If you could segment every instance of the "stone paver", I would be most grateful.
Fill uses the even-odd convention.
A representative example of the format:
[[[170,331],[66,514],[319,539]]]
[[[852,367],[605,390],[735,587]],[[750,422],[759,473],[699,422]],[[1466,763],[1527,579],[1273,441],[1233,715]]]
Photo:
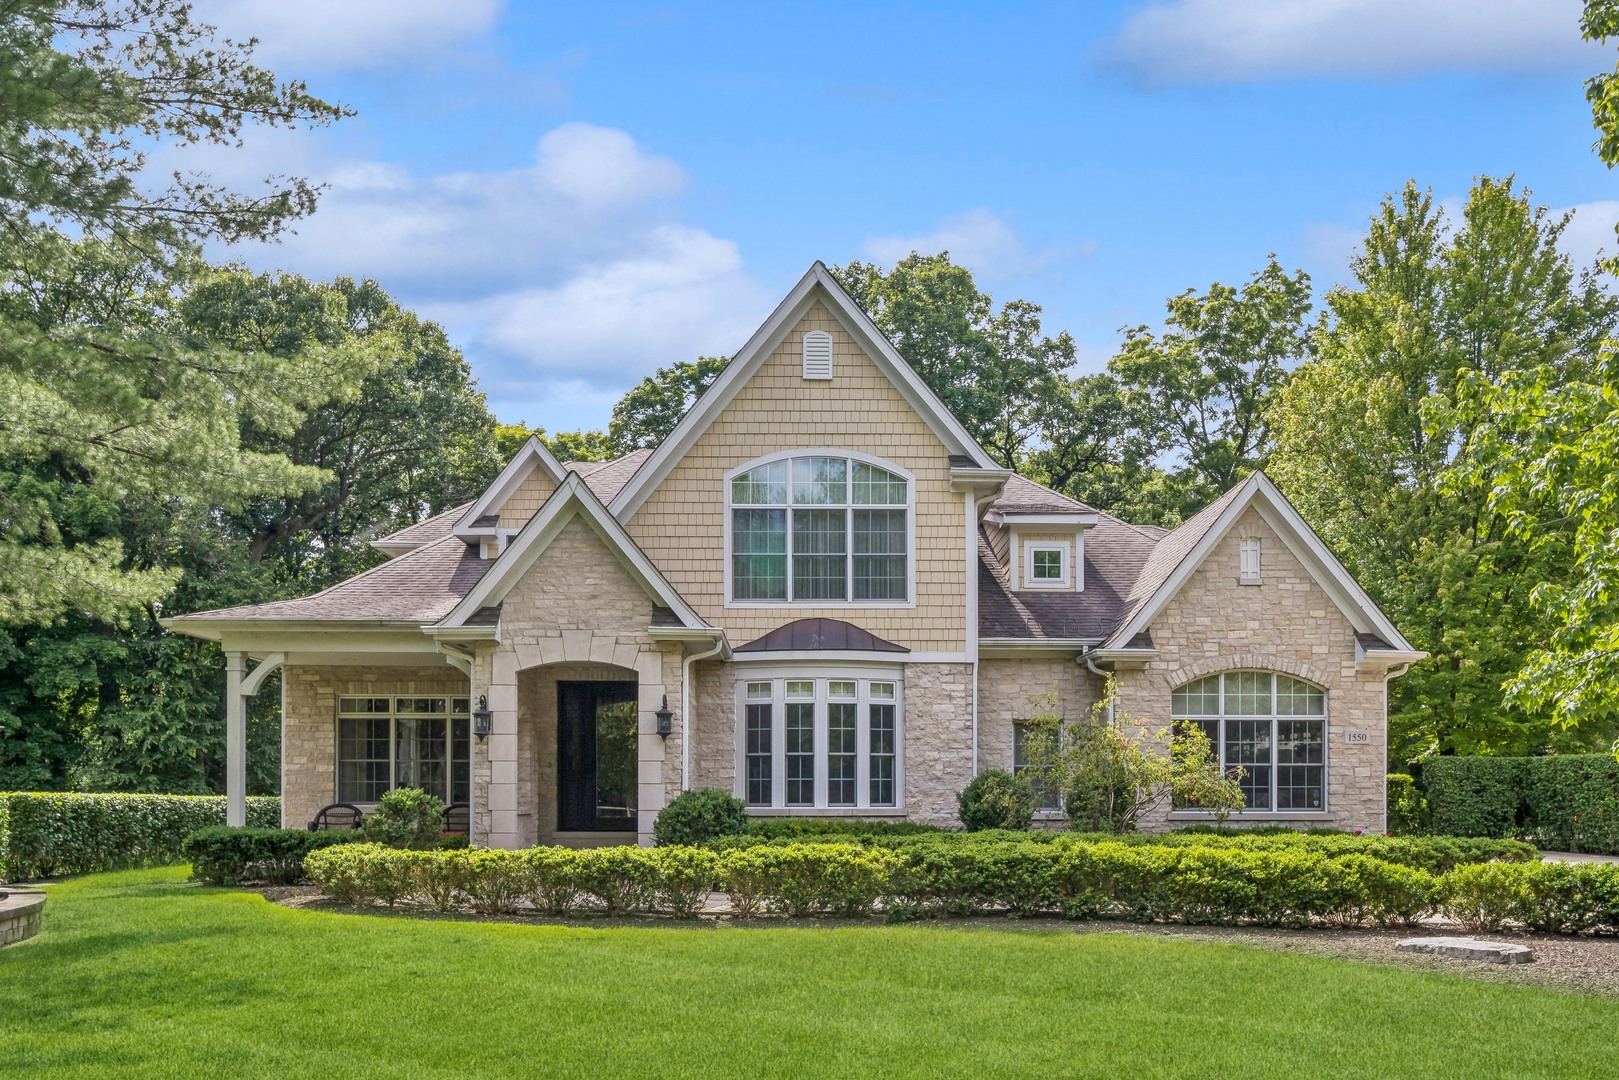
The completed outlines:
[[[1532,950],[1527,946],[1513,943],[1481,940],[1462,937],[1421,937],[1402,939],[1396,942],[1396,949],[1400,951],[1426,952],[1442,956],[1502,964],[1518,964],[1532,962],[1534,958]]]
[[[1619,856],[1569,852],[1543,851],[1541,855],[1543,861],[1550,861],[1574,863],[1619,863]]]

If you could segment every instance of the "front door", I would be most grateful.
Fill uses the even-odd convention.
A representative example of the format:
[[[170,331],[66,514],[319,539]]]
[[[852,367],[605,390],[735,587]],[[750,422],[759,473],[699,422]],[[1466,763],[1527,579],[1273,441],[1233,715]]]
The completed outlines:
[[[638,718],[636,682],[558,682],[558,827],[560,831],[636,832],[638,768],[637,734]]]

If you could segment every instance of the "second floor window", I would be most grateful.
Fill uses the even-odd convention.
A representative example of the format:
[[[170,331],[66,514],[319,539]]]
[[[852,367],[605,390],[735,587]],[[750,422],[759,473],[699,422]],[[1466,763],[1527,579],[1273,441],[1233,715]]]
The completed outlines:
[[[741,601],[827,602],[908,601],[910,484],[904,476],[867,461],[846,457],[805,455],[765,462],[733,477],[730,488],[731,564],[731,599]]]

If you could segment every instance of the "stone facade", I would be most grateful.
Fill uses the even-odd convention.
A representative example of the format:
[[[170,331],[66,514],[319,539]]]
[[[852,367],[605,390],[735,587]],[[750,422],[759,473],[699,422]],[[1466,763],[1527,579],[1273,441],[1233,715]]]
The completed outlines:
[[[364,666],[289,665],[283,672],[282,761],[282,826],[289,828],[304,828],[321,808],[337,801],[337,713],[339,697],[411,695],[443,697],[468,696],[468,678],[441,658],[436,664],[427,660],[412,666]]]
[[[1119,672],[1118,707],[1150,731],[1169,725],[1171,690],[1193,679],[1228,670],[1255,669],[1289,674],[1327,689],[1326,747],[1327,809],[1319,815],[1287,814],[1286,819],[1379,833],[1385,830],[1386,672],[1358,670],[1353,626],[1257,511],[1249,508],[1153,622],[1150,631],[1158,655],[1142,669]],[[1238,584],[1240,540],[1258,537],[1261,543],[1262,572],[1260,585]],[[1172,824],[1168,809],[1162,809],[1145,827],[1162,829]],[[1348,745],[1344,736],[1350,731],[1365,733],[1367,742]],[[1251,814],[1262,821],[1283,816]]]
[[[959,810],[957,796],[973,777],[972,664],[925,664],[913,663],[904,666],[904,705],[902,737],[904,804],[909,819],[948,826],[957,822]]]
[[[652,820],[679,784],[681,723],[666,741],[657,735],[655,713],[667,693],[673,710],[679,701],[679,645],[657,643],[651,636],[652,600],[583,517],[570,520],[502,601],[499,644],[478,649],[476,680],[487,692],[492,730],[483,748],[474,748],[474,839],[502,848],[549,841],[556,832],[556,682],[565,679],[602,678],[609,681],[632,681],[638,684],[640,772],[637,831],[643,840],[649,839]]]
[[[1054,693],[1058,713],[1067,724],[1085,720],[1102,693],[1102,682],[1072,656],[986,659],[979,663],[979,769],[1013,769],[1014,723],[1035,716],[1045,707],[1045,698]]]

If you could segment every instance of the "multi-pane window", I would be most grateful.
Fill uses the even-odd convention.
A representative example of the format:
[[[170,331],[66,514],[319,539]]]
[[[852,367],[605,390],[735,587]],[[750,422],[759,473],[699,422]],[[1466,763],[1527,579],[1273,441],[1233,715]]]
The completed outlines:
[[[1033,744],[1041,735],[1034,724],[1014,721],[1013,730],[1013,775],[1022,775],[1032,768],[1040,768],[1035,762],[1031,761]],[[1059,789],[1047,777],[1037,773],[1030,778],[1036,809],[1043,811],[1058,811],[1062,809]]]
[[[775,460],[750,469],[731,480],[731,599],[741,601],[827,602],[908,600],[910,483],[902,475],[852,457],[804,456]]]
[[[1241,783],[1247,810],[1316,811],[1324,809],[1326,699],[1324,689],[1286,675],[1267,672],[1241,671],[1212,675],[1186,684],[1172,692],[1171,714],[1174,719],[1196,722],[1209,738],[1222,770],[1244,769]]]
[[[901,696],[898,683],[888,679],[822,677],[745,681],[739,695],[739,793],[751,807],[861,808],[897,806],[900,789]]]
[[[1062,550],[1053,548],[1038,548],[1031,551],[1031,570],[1033,579],[1047,581],[1059,581],[1063,578],[1062,563]]]
[[[375,804],[386,791],[399,787],[419,787],[449,804],[466,803],[470,796],[470,735],[468,698],[414,697],[344,697],[339,699],[338,733],[337,798],[340,802]]]

